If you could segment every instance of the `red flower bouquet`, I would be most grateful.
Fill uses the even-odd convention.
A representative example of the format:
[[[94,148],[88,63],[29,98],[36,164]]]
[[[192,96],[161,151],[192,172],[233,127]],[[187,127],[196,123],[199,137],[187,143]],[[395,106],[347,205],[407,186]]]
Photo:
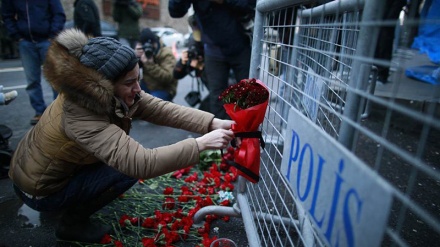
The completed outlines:
[[[235,149],[234,156],[234,161],[233,165],[239,170],[239,174],[254,183],[259,182],[260,156],[260,142],[263,147],[264,144],[261,137],[261,132],[258,131],[259,125],[263,122],[269,98],[269,93],[266,87],[261,81],[254,79],[242,79],[239,83],[229,86],[218,98],[224,103],[224,107],[227,113],[236,123],[232,128],[236,137],[242,137],[241,146]]]

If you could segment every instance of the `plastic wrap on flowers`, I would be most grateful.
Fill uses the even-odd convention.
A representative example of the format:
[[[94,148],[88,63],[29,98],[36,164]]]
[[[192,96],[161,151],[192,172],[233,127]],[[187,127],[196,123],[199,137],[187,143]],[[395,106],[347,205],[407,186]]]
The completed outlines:
[[[236,137],[241,137],[241,145],[234,150],[234,162],[230,163],[237,168],[241,176],[254,183],[259,182],[260,158],[260,145],[264,148],[264,143],[258,128],[263,121],[268,103],[269,93],[265,85],[260,81],[253,78],[251,79],[243,79],[238,83],[230,86],[220,95],[219,99],[223,101],[226,112],[236,123],[232,128]]]

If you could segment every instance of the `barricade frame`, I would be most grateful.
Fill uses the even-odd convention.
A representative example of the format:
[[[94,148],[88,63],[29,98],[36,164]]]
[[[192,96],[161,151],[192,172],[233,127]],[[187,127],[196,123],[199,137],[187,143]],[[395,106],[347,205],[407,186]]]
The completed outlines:
[[[253,185],[240,176],[236,190],[237,202],[233,208],[211,206],[203,208],[194,216],[195,224],[202,222],[204,216],[211,213],[239,217],[243,219],[249,246],[325,246],[333,244],[325,240],[316,225],[310,218],[310,214],[296,198],[280,168],[285,157],[282,146],[287,142],[285,128],[290,122],[283,107],[293,108],[307,117],[327,135],[339,143],[360,160],[359,164],[371,170],[375,174],[380,185],[390,191],[393,201],[381,245],[392,246],[409,246],[419,244],[436,243],[440,238],[440,226],[439,213],[440,199],[433,198],[433,205],[426,205],[415,198],[414,191],[420,192],[416,185],[427,179],[434,189],[439,189],[440,174],[436,168],[438,164],[430,157],[426,158],[425,152],[438,152],[440,147],[429,148],[433,133],[437,136],[440,131],[439,111],[440,95],[440,87],[432,87],[431,99],[420,101],[416,94],[414,100],[399,97],[399,84],[398,80],[402,78],[404,65],[398,63],[405,60],[398,55],[400,46],[396,48],[396,61],[376,60],[373,56],[379,33],[379,27],[397,25],[393,22],[380,20],[386,7],[383,1],[375,0],[358,0],[336,1],[314,7],[307,6],[313,1],[261,0],[257,2],[252,50],[250,78],[258,78],[268,86],[272,99],[261,128],[266,144],[261,156],[261,181]],[[335,91],[329,86],[326,91],[326,95],[317,100],[304,92],[303,85],[290,86],[301,81],[301,74],[311,74],[299,66],[300,58],[306,57],[304,44],[298,34],[313,27],[313,23],[303,23],[301,19],[323,18],[324,15],[333,15],[342,19],[327,23],[318,23],[321,29],[340,29],[340,34],[329,34],[331,42],[327,42],[321,37],[316,40],[323,42],[328,50],[320,50],[315,47],[308,48],[310,53],[309,62],[316,58],[315,54],[326,58],[311,65],[323,70],[315,74],[330,85],[336,81],[340,87]],[[408,150],[396,141],[387,139],[389,133],[394,132],[393,119],[395,115],[421,126],[421,130],[416,137],[410,135],[418,145],[412,147],[416,150]],[[395,66],[393,87],[388,87],[387,97],[376,96],[376,65]],[[294,8],[296,15],[295,21],[277,26],[269,22],[269,16],[275,12]],[[273,28],[289,28],[295,32],[292,44],[284,44],[273,36],[277,35]],[[398,167],[387,163],[389,158],[398,160],[406,168],[398,175],[403,175],[406,179],[393,179],[384,170]],[[381,119],[383,126],[379,130],[366,127],[365,121],[370,121],[372,108],[377,109],[384,114]],[[270,46],[291,48],[286,62],[270,50]],[[311,117],[303,103],[305,97],[320,108],[316,116]],[[423,225],[413,226],[425,236],[420,238],[412,236],[404,222]],[[290,78],[282,79],[279,70],[282,65],[295,71]],[[368,153],[362,154],[363,142],[372,142],[378,148]],[[339,50],[335,51],[335,39],[346,34],[347,45],[340,39]],[[284,83],[286,87],[290,87],[289,96],[279,90],[280,83]],[[335,60],[339,67],[339,74],[329,68]],[[407,25],[417,25],[422,22],[416,20],[410,20]],[[437,192],[425,192],[426,196],[436,196]],[[292,96],[295,92],[299,95],[296,100]],[[313,36],[303,36],[312,40]]]

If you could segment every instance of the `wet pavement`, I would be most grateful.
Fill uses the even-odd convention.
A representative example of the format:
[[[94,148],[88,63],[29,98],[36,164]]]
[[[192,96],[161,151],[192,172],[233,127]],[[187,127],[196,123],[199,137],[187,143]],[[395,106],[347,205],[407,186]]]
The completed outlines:
[[[54,230],[59,215],[53,214],[36,212],[25,205],[18,199],[13,191],[11,182],[9,178],[0,179],[0,247],[37,247],[58,246],[54,234]],[[15,100],[8,105],[4,106],[0,106],[0,111],[1,117],[0,124],[5,125],[12,129],[13,134],[9,141],[10,148],[14,150],[20,140],[27,131],[31,128],[30,121],[34,113],[29,103],[29,100],[24,88],[26,83],[20,60],[0,60],[0,85],[4,85],[4,91],[13,90],[17,90],[19,95]],[[131,135],[145,147],[150,148],[171,144],[194,135],[189,132],[155,125],[141,121],[134,121]],[[229,237],[235,240],[241,246],[246,246],[246,237],[241,219],[235,218],[228,223],[219,222],[221,228],[224,229],[222,237]],[[187,77],[179,82],[178,93],[174,101],[175,103],[187,105],[183,97],[191,90],[191,78]],[[43,81],[44,96],[47,103],[52,102],[52,93],[47,83]]]

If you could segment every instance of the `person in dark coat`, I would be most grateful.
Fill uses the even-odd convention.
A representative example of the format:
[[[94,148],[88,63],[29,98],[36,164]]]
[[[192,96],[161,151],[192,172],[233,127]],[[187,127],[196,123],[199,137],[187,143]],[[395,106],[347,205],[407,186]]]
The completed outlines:
[[[93,37],[98,37],[102,35],[101,33],[100,18],[99,11],[94,1],[92,0],[76,0],[74,3],[74,19],[75,27],[79,29],[87,35]]]
[[[143,12],[142,6],[134,0],[115,0],[113,6],[112,15],[114,21],[118,23],[118,31],[119,41],[128,46],[134,48],[138,40],[139,42],[140,33],[141,29],[139,20],[142,16]]]
[[[176,18],[184,17],[187,13],[188,9],[192,6],[195,12],[195,17],[202,34],[201,38],[204,45],[205,67],[210,95],[210,110],[216,117],[223,118],[229,118],[224,109],[222,102],[218,100],[218,97],[228,86],[230,72],[231,68],[235,76],[236,82],[249,77],[251,50],[251,41],[249,38],[249,31],[245,27],[246,20],[244,17],[252,15],[255,12],[256,0],[238,0],[234,1],[218,0],[201,1],[197,0],[169,0],[168,10],[171,17]]]
[[[2,0],[2,16],[8,33],[18,44],[19,51],[27,82],[26,90],[29,96],[31,105],[35,109],[35,114],[30,123],[34,125],[38,122],[47,106],[44,100],[41,82],[41,67],[45,60],[46,54],[51,41],[64,27],[66,18],[64,10],[60,0],[39,0],[38,4],[34,3],[30,4],[28,0]],[[54,99],[58,92],[53,91]]]
[[[387,61],[391,61],[392,57],[393,49],[393,44],[395,33],[395,25],[385,25],[380,28],[378,40],[375,52],[375,59],[378,59]],[[407,4],[406,0],[386,0],[386,4],[383,6],[386,6],[382,19],[384,21],[390,21],[392,20],[397,21],[402,10],[402,8]],[[381,83],[387,83],[388,81],[390,67],[381,65],[376,65],[378,69],[378,73],[377,80]]]

